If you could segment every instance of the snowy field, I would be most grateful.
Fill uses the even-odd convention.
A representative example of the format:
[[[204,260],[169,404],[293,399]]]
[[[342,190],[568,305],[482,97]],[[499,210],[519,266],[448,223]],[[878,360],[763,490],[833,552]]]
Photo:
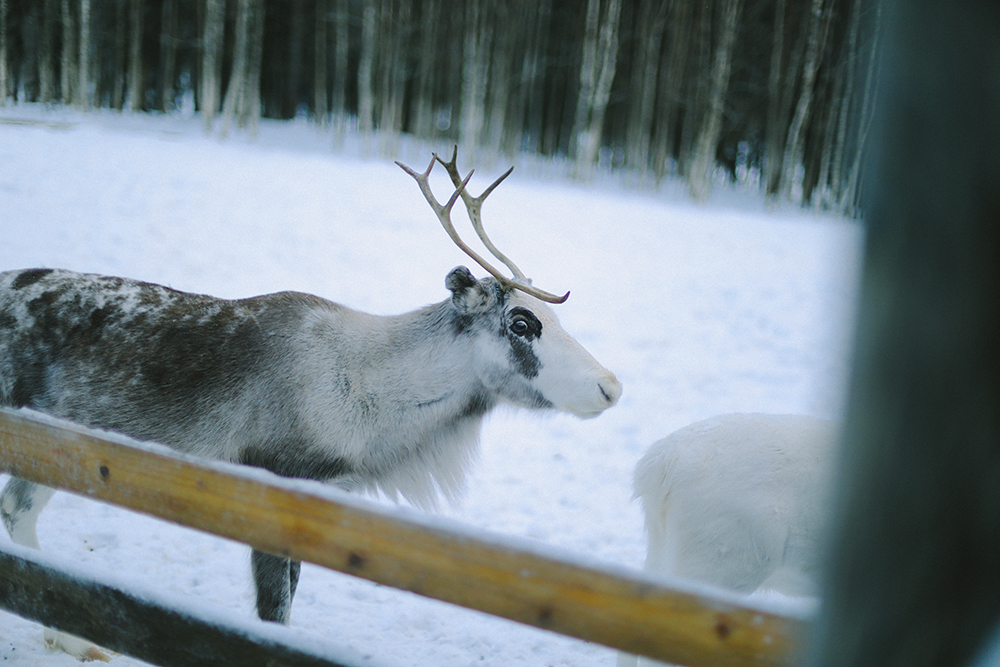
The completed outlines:
[[[618,565],[641,567],[645,541],[638,503],[631,499],[631,469],[649,444],[691,421],[726,412],[781,412],[837,417],[842,405],[862,234],[858,224],[792,208],[768,207],[754,194],[720,190],[705,207],[691,204],[678,183],[656,193],[634,189],[608,176],[589,186],[563,181],[552,164],[524,162],[491,197],[483,213],[492,237],[544,290],[573,293],[557,310],[563,323],[625,386],[620,404],[595,420],[512,411],[495,414],[484,427],[481,454],[460,504],[440,510],[449,517],[484,530],[535,540]],[[444,275],[467,259],[447,238],[411,179],[387,158],[367,158],[360,143],[334,153],[331,137],[305,124],[264,123],[256,140],[237,134],[224,141],[202,135],[197,119],[71,113],[24,106],[0,108],[0,269],[56,267],[126,276],[228,298],[290,289],[306,291],[373,313],[398,313],[446,298]],[[292,612],[292,632],[347,647],[375,666],[611,666],[614,651],[306,565]],[[136,587],[180,595],[242,618],[253,616],[247,548],[61,492],[38,523],[43,549],[134,582]],[[44,652],[39,626],[0,611],[0,663],[13,666],[78,664],[67,656]],[[425,168],[433,147],[400,143],[395,156],[419,170]],[[477,194],[508,164],[495,163],[478,172],[470,187]],[[442,198],[450,190],[441,171],[435,188]],[[142,663],[118,656],[120,667]]]

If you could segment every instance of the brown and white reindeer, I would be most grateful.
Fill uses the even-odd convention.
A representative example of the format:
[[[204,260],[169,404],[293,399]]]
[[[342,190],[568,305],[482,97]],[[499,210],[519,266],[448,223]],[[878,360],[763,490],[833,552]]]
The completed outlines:
[[[479,198],[470,196],[453,157],[448,163],[435,156],[423,174],[399,164],[415,180],[450,237],[492,276],[476,280],[465,266],[453,269],[445,278],[449,299],[395,317],[366,314],[309,294],[285,292],[231,301],[127,279],[44,269],[0,272],[0,405],[35,409],[62,418],[164,444],[182,452],[259,467],[282,476],[325,481],[348,490],[381,491],[426,507],[440,495],[453,496],[462,485],[485,415],[501,404],[568,412],[585,419],[596,416],[616,403],[622,390],[618,380],[563,329],[547,303],[566,300],[533,287],[516,266],[494,248],[481,226],[481,202],[510,172],[500,177]],[[251,554],[257,613],[264,620],[287,623],[301,564],[256,550]],[[0,495],[0,515],[14,542],[38,549],[35,520],[55,490],[14,477]],[[515,275],[509,279],[474,252],[458,237],[449,216],[460,195],[483,242]],[[457,187],[447,203],[438,203],[427,181],[437,161],[445,167]],[[96,655],[91,644],[48,630],[47,641],[80,657]]]

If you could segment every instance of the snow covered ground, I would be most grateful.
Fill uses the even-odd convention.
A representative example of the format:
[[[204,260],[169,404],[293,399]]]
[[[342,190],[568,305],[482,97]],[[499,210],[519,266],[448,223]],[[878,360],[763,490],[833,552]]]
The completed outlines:
[[[526,160],[490,198],[483,215],[493,238],[544,290],[573,293],[557,310],[563,323],[625,385],[621,403],[594,421],[513,411],[491,417],[483,431],[481,456],[462,502],[441,512],[478,528],[548,543],[619,565],[641,567],[645,547],[639,507],[631,498],[631,469],[649,444],[689,422],[725,412],[784,412],[836,417],[841,409],[862,235],[858,224],[791,208],[768,208],[753,194],[720,190],[705,207],[689,203],[676,183],[657,193],[630,189],[608,176],[589,186],[561,181],[554,166]],[[238,297],[288,289],[311,292],[372,313],[400,313],[446,297],[444,275],[467,259],[447,238],[411,180],[388,159],[369,158],[356,140],[335,154],[330,137],[305,124],[264,123],[256,140],[236,135],[225,141],[202,135],[197,119],[56,111],[24,106],[0,108],[0,269],[54,267],[127,276],[217,296]],[[372,664],[428,666],[613,665],[613,651],[306,565],[293,609],[292,632],[346,646]],[[240,617],[253,616],[246,547],[63,493],[56,496],[38,524],[43,548],[151,589],[184,596]],[[6,665],[73,665],[69,656],[44,653],[39,626],[0,611],[0,659]],[[422,171],[434,147],[401,142],[397,158]],[[507,164],[486,166],[469,187],[477,194]],[[444,194],[450,189],[441,173],[435,191]],[[119,666],[142,664],[119,656]]]

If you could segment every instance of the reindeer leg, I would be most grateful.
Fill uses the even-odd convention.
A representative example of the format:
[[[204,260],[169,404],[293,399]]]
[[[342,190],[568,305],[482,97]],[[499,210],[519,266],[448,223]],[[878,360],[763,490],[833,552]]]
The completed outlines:
[[[298,583],[301,566],[300,562],[262,552],[254,549],[251,556],[252,569],[257,593],[256,604],[258,616],[263,620],[285,624],[289,623],[292,598]]]
[[[0,494],[0,516],[13,542],[20,545],[35,549],[40,549],[36,528],[39,515],[54,494],[55,489],[34,483],[12,476]],[[94,660],[109,661],[111,656],[103,649],[78,637],[49,628],[44,629],[44,643],[49,650],[64,652],[80,660]]]

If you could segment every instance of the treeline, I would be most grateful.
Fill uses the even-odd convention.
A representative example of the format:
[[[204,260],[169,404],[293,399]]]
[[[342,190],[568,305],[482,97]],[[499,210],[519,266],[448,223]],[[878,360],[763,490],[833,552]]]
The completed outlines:
[[[703,199],[720,173],[741,181],[758,177],[767,194],[852,214],[856,206],[861,154],[871,113],[878,15],[875,0],[472,0],[459,3],[443,0],[0,0],[0,105],[10,100],[134,110],[197,110],[208,130],[225,134],[233,125],[253,131],[260,117],[285,119],[303,115],[342,134],[346,128],[390,138],[405,132],[427,139],[457,141],[467,152],[528,153],[567,158],[575,176],[586,178],[594,168],[631,169],[657,183],[668,174],[685,178],[695,199]]]

